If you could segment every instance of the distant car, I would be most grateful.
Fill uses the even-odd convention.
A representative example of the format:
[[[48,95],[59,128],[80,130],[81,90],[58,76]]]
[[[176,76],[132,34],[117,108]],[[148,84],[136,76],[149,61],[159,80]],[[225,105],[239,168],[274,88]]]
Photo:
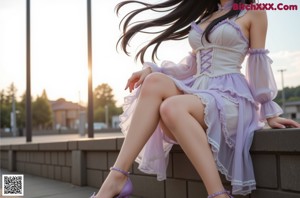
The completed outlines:
[[[103,129],[108,128],[106,124],[102,122],[95,122],[94,125],[94,130],[99,130]]]
[[[11,131],[11,129],[9,128],[4,128],[4,132],[6,133],[10,133]]]

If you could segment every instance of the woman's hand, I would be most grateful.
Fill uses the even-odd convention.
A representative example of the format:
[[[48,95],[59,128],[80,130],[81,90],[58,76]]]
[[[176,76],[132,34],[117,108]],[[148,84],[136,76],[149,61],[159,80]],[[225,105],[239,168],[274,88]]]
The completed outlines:
[[[149,75],[152,71],[150,67],[148,67],[144,69],[133,73],[131,77],[128,80],[127,84],[125,88],[125,90],[129,88],[129,91],[132,92],[132,90],[133,90],[142,84],[147,75]]]
[[[267,119],[268,123],[271,128],[300,128],[300,124],[295,121],[293,121],[293,120],[280,117],[272,117]]]

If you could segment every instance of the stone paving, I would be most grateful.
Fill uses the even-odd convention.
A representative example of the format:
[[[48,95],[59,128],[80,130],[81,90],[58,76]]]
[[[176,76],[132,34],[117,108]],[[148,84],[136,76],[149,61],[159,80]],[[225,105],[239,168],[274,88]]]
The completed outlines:
[[[98,189],[86,186],[82,187],[59,181],[36,176],[28,174],[24,174],[24,196],[21,197],[26,198],[81,198],[88,198]],[[59,134],[57,135],[44,135],[32,136],[32,143],[26,143],[26,137],[6,137],[0,138],[0,145],[11,145],[24,144],[39,143],[62,142],[68,140],[87,140],[92,138],[85,136],[81,136],[77,134]],[[121,132],[111,132],[107,133],[95,133],[93,140],[94,139],[106,139],[118,137],[123,137]],[[4,169],[0,169],[1,179],[3,174],[23,174],[18,172],[10,172]],[[0,197],[5,197],[2,194],[2,178],[0,184]],[[10,196],[6,198],[10,198]]]
[[[94,192],[98,190],[98,189],[86,186],[82,187],[76,186],[69,183],[61,182],[62,181],[53,180],[41,177],[31,175],[27,174],[24,174],[24,196],[21,197],[24,198],[78,198],[89,198],[92,194]],[[2,178],[2,174],[21,174],[23,173],[14,172],[10,172],[6,170],[2,169],[1,170],[1,177]],[[0,197],[4,198],[4,196],[2,196],[2,179],[1,179],[0,183],[1,183],[1,188]],[[11,198],[11,196],[7,197],[5,196],[5,198]]]

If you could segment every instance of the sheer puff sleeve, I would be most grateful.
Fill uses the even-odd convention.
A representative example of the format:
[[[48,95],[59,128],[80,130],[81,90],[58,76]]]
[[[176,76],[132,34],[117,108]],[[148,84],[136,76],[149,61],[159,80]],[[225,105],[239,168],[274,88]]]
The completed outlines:
[[[278,104],[272,101],[276,97],[277,93],[277,88],[271,67],[272,61],[268,55],[269,51],[265,49],[249,49],[249,55],[246,68],[246,78],[249,84],[252,93],[255,100],[256,101],[261,104],[260,109],[260,120],[264,120],[268,118],[277,116],[283,113],[282,109],[278,105]]]
[[[186,79],[192,76],[196,73],[196,58],[195,54],[191,53],[189,53],[189,55],[184,58],[178,63],[177,64],[173,62],[169,61],[164,61],[162,62],[161,67],[159,67],[155,64],[151,62],[146,62],[143,64],[143,68],[151,67],[151,70],[154,72],[160,72],[173,77],[177,79],[182,80]]]

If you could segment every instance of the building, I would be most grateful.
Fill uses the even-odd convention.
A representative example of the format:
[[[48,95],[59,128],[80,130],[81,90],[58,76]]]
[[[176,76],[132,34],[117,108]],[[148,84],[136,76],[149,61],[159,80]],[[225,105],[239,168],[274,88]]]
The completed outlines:
[[[119,126],[121,121],[120,120],[119,115],[114,115],[116,116],[112,116],[112,128],[120,128],[120,126]]]
[[[82,106],[77,103],[74,103],[66,100],[62,98],[59,99],[55,101],[50,101],[53,117],[53,128],[57,130],[76,129],[78,129],[79,119],[79,117],[81,113],[86,111],[86,108]]]
[[[285,105],[285,117],[295,120],[296,120],[300,121],[300,101],[295,101],[291,102],[286,102]]]

